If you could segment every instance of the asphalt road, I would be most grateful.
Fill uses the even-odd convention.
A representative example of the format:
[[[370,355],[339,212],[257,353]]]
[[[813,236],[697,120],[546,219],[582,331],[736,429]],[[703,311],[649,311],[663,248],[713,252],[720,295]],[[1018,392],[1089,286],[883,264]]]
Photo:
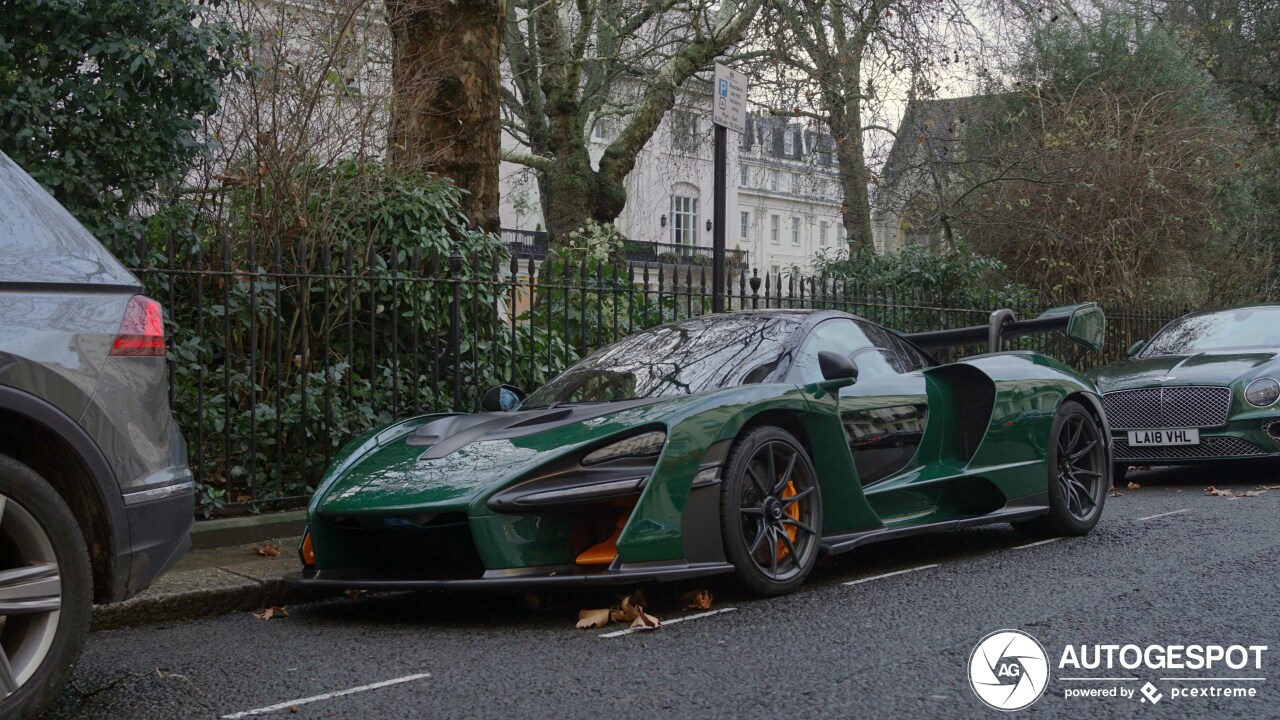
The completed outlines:
[[[517,597],[384,595],[291,608],[288,618],[263,622],[247,613],[93,634],[70,686],[51,715],[56,718],[170,718],[217,717],[285,703],[285,708],[262,716],[331,718],[468,717],[855,717],[966,718],[1003,716],[979,702],[967,680],[968,657],[981,637],[1005,627],[1026,631],[1043,643],[1053,670],[1043,698],[1015,715],[1031,717],[1280,717],[1280,592],[1280,490],[1240,499],[1204,496],[1206,484],[1246,491],[1266,482],[1280,485],[1280,466],[1248,464],[1228,473],[1209,469],[1165,470],[1132,474],[1144,487],[1109,498],[1102,521],[1090,536],[1035,544],[1003,525],[865,547],[819,567],[804,588],[787,598],[751,599],[724,582],[710,584],[719,614],[685,620],[650,633],[600,637],[607,630],[574,630],[577,609],[609,604],[611,597],[551,597],[549,609],[531,610]],[[1066,644],[1267,644],[1261,671],[1058,670],[1057,662]],[[1065,697],[1083,687],[1136,689],[1151,680],[1161,699]],[[1173,698],[1175,688],[1217,686],[1255,688],[1255,698]],[[657,614],[667,622],[693,613],[679,610],[671,591],[650,592]],[[1242,676],[1265,680],[1173,682],[1160,677]],[[301,703],[295,701],[394,680],[397,684]],[[1115,681],[1065,681],[1067,675],[1123,678]]]

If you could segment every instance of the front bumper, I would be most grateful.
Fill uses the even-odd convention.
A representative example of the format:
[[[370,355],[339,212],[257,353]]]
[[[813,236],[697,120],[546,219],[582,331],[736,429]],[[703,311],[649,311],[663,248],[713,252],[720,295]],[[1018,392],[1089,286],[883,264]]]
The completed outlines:
[[[321,570],[309,578],[306,572],[285,579],[291,583],[306,587],[333,589],[359,589],[375,591],[400,591],[417,590],[460,591],[490,589],[518,589],[622,585],[641,582],[667,582],[734,572],[734,567],[727,563],[642,563],[621,565],[614,569],[592,572],[582,572],[572,567],[488,571],[478,578],[456,579],[427,579],[381,576],[360,571]]]
[[[1115,463],[1153,465],[1203,463],[1219,460],[1280,457],[1280,440],[1268,434],[1266,429],[1275,419],[1254,417],[1229,421],[1224,427],[1199,429],[1200,441],[1197,445],[1154,446],[1129,446],[1128,441],[1128,430],[1113,430],[1114,459]]]

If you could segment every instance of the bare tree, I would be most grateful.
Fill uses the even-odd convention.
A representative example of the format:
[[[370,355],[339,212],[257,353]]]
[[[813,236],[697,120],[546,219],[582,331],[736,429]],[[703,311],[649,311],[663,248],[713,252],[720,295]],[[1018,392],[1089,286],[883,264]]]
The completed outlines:
[[[544,215],[553,244],[560,244],[570,231],[584,226],[589,219],[606,224],[616,219],[626,204],[625,179],[635,166],[637,155],[651,139],[667,112],[674,106],[685,83],[742,40],[745,31],[756,16],[762,0],[653,0],[642,3],[626,0],[510,0],[507,13],[506,68],[513,82],[503,96],[504,128],[526,151],[505,151],[504,159],[532,168],[536,174]],[[590,156],[588,141],[597,122],[609,125],[609,143],[597,165]]]
[[[872,236],[866,132],[874,130],[892,134],[893,129],[869,120],[877,113],[892,88],[912,97],[930,96],[936,88],[936,74],[962,62],[957,46],[967,35],[968,20],[960,2],[919,0],[773,0],[768,4],[761,30],[770,46],[774,113],[805,117],[826,125],[833,133],[844,199],[843,218],[850,245],[871,244]],[[905,74],[912,78],[905,84],[900,78]]]
[[[498,173],[500,146],[499,96],[501,92],[500,46],[507,10],[505,0],[386,0],[387,19],[391,34],[393,50],[392,84],[393,96],[389,140],[391,161],[402,169],[429,171],[449,178],[468,192],[462,208],[475,225],[495,233],[500,227]]]

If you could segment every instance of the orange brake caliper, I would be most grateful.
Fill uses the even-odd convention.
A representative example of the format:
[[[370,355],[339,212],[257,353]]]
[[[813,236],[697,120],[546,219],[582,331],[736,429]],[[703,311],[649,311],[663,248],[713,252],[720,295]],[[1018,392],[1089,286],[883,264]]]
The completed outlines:
[[[798,494],[793,480],[787,483],[779,497],[784,500]],[[792,503],[785,511],[788,516],[798,521],[800,517],[800,510],[799,503]],[[780,541],[777,544],[777,556],[778,560],[784,560],[789,551],[788,551],[785,544]],[[793,525],[786,525],[785,531],[790,541],[794,544],[797,533],[797,528]]]

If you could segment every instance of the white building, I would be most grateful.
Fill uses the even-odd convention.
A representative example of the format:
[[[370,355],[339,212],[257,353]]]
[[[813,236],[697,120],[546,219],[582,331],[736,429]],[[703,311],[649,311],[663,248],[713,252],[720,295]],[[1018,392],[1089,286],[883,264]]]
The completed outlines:
[[[844,231],[840,215],[841,193],[830,134],[818,133],[789,118],[749,115],[745,134],[729,133],[726,250],[746,252],[749,266],[771,272],[785,272],[794,267],[807,269],[815,252],[843,247]],[[706,98],[705,106],[692,111],[693,101],[670,111],[638,158],[636,166],[627,179],[627,205],[616,223],[621,233],[631,240],[658,244],[660,252],[687,253],[683,248],[710,248],[712,244],[713,190],[713,126],[709,120],[710,89],[694,85],[686,90],[685,97]],[[504,228],[537,232],[545,227],[540,211],[536,181],[531,170],[505,161],[500,172],[502,180],[501,218]],[[596,163],[616,132],[608,122],[595,126],[590,149]],[[503,136],[508,148],[521,149],[509,137]]]

